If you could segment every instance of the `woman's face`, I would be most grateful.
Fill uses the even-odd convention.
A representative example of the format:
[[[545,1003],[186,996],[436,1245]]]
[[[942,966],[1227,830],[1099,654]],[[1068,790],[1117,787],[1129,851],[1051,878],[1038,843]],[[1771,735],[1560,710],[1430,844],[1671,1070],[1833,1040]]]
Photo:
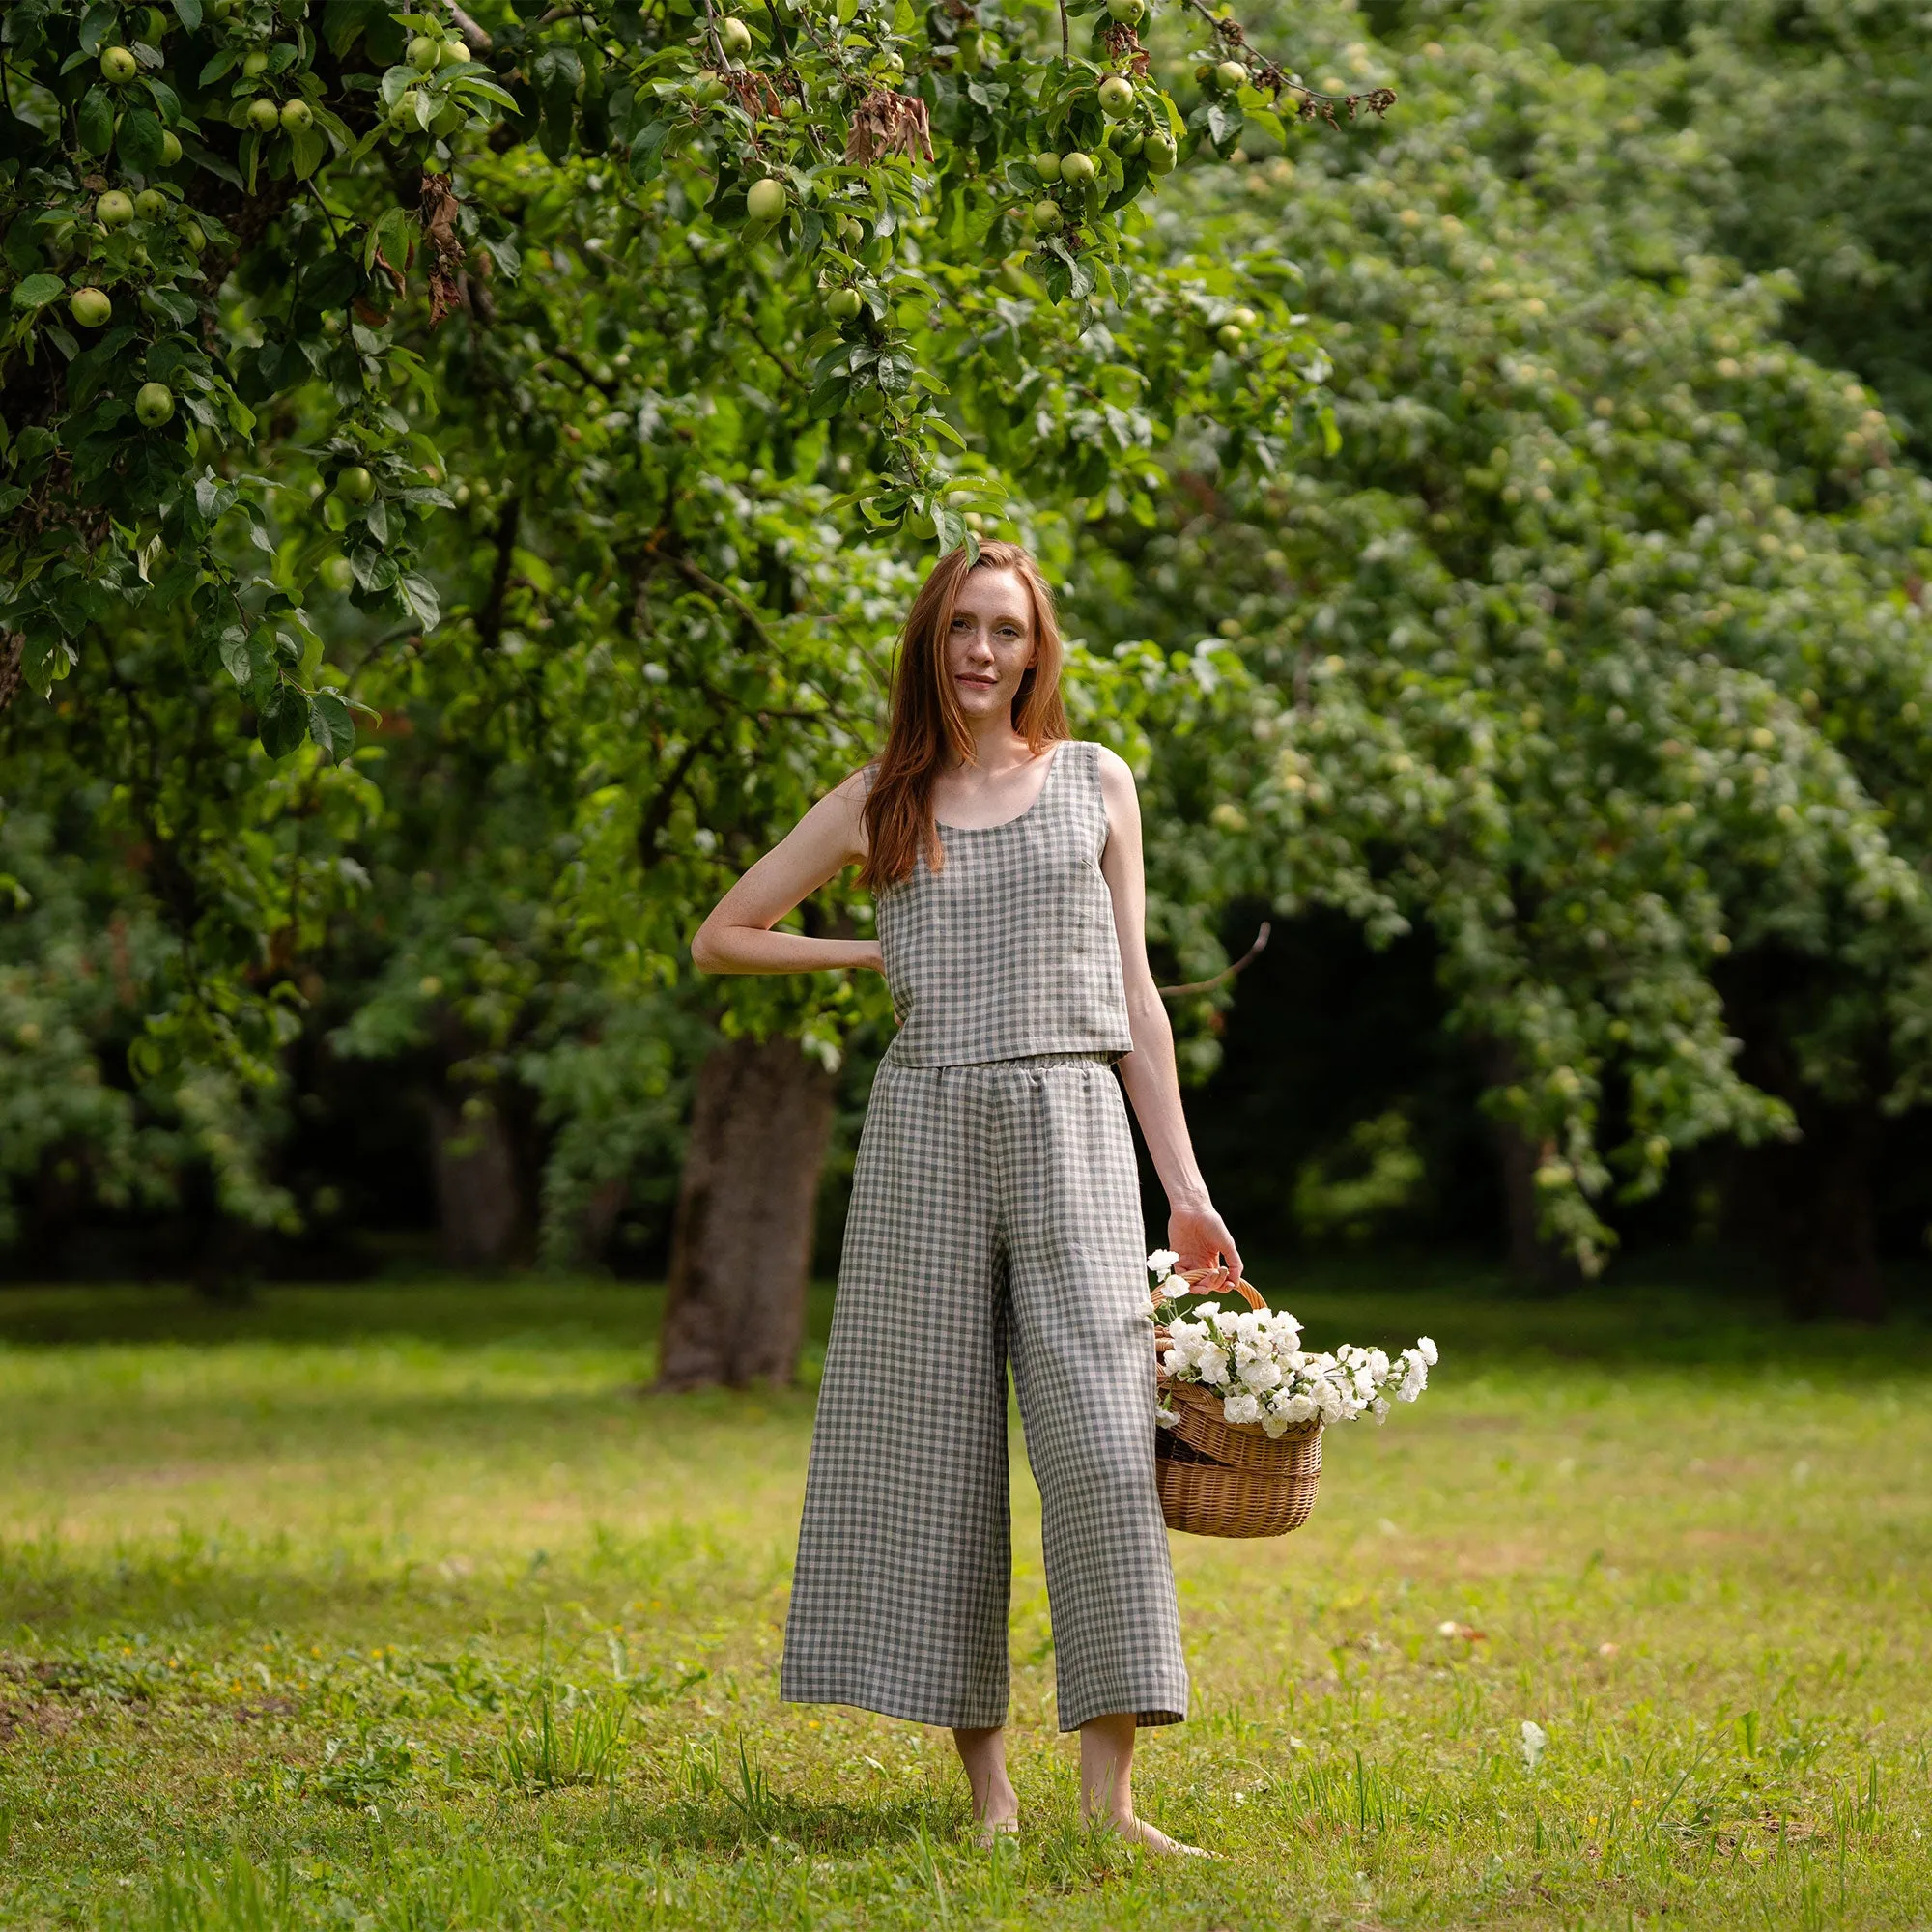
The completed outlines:
[[[1031,598],[1017,572],[981,566],[969,570],[957,594],[945,651],[945,668],[961,709],[969,721],[988,717],[1009,717],[1024,673],[1036,658]]]

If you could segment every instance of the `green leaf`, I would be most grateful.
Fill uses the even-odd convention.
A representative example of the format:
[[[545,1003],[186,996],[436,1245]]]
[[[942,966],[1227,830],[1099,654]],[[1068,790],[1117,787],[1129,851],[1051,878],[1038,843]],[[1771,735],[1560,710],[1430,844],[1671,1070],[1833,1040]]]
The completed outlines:
[[[429,580],[416,572],[401,573],[397,588],[402,601],[424,629],[432,629],[440,620],[440,595]]]
[[[14,286],[11,296],[11,304],[15,310],[28,311],[40,308],[57,299],[65,291],[65,285],[60,277],[46,273],[37,273],[27,277]]]
[[[355,746],[355,732],[349,707],[341,697],[332,693],[322,693],[311,701],[308,722],[309,736],[324,752],[338,762],[348,757]]]
[[[113,109],[111,99],[105,86],[96,85],[83,97],[76,115],[79,144],[85,153],[99,156],[106,155],[113,142]]]
[[[246,688],[252,680],[253,670],[246,630],[238,625],[226,628],[220,634],[216,647],[219,660],[237,685]]]
[[[162,163],[164,130],[157,116],[146,108],[134,108],[123,116],[116,142],[118,156],[124,165],[144,174],[154,173]]]
[[[119,8],[109,0],[97,0],[84,15],[77,37],[79,49],[85,56],[97,56],[102,46],[109,43],[110,36],[118,37]]]
[[[295,130],[290,138],[293,170],[297,180],[307,180],[316,170],[328,153],[328,141],[318,128],[312,126]]]
[[[185,30],[191,33],[201,26],[203,14],[201,0],[170,0],[174,11]]]
[[[299,691],[285,683],[278,683],[260,710],[258,727],[260,741],[270,757],[279,760],[295,751],[309,733],[310,703]]]

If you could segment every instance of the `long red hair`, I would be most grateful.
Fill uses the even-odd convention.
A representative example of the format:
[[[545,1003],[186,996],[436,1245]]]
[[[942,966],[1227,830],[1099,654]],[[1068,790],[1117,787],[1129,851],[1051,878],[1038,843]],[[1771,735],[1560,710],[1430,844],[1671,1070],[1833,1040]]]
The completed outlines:
[[[860,882],[870,891],[909,876],[922,850],[935,871],[944,862],[931,804],[935,781],[950,764],[974,761],[974,740],[946,671],[945,648],[959,590],[971,569],[1012,570],[1026,586],[1032,607],[1036,661],[1026,671],[1012,704],[1012,725],[1036,754],[1071,735],[1060,691],[1063,651],[1052,594],[1033,556],[1017,544],[981,540],[976,562],[962,546],[940,558],[922,586],[904,622],[895,664],[890,726],[863,814],[868,848]]]

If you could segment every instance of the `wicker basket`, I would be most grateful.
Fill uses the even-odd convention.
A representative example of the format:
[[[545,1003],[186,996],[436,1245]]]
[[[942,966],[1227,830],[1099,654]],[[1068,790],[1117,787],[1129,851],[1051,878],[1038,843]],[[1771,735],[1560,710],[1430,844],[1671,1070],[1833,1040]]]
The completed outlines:
[[[1220,1399],[1197,1384],[1167,1382],[1163,1377],[1160,1391],[1177,1422],[1156,1432],[1156,1479],[1165,1521],[1177,1531],[1218,1537],[1244,1538],[1279,1536],[1302,1526],[1313,1510],[1321,1467],[1321,1425],[1314,1421],[1271,1439],[1260,1424],[1231,1425],[1222,1419]],[[1245,1280],[1231,1284],[1258,1311],[1267,1304]],[[1155,1328],[1156,1357],[1164,1356],[1169,1344],[1165,1328]]]

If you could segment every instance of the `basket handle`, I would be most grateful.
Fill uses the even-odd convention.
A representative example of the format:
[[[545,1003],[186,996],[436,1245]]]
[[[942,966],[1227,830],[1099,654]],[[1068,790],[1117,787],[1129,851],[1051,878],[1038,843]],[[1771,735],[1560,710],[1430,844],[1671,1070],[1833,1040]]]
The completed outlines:
[[[1267,1304],[1258,1291],[1242,1277],[1223,1286],[1232,1289],[1243,1295],[1251,1310],[1258,1312],[1265,1311]],[[1190,1293],[1198,1292],[1191,1286],[1215,1270],[1208,1268],[1192,1270],[1176,1270],[1190,1286]],[[1157,1310],[1165,1298],[1155,1290],[1151,1292],[1151,1308]]]

